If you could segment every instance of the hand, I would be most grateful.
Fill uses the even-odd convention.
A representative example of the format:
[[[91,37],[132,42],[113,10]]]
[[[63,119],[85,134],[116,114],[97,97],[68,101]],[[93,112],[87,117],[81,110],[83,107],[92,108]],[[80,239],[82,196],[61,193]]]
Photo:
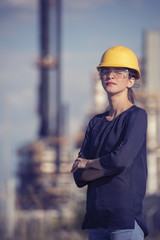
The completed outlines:
[[[77,158],[74,163],[71,170],[71,173],[75,173],[74,172],[78,170],[76,169],[87,169],[88,167],[88,163],[91,161],[86,159],[81,158]]]

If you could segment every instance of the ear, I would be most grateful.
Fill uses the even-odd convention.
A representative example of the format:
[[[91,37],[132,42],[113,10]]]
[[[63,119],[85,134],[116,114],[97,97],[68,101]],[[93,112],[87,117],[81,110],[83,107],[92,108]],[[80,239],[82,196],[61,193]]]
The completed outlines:
[[[128,81],[127,87],[130,88],[134,85],[135,81],[135,78],[129,78]]]

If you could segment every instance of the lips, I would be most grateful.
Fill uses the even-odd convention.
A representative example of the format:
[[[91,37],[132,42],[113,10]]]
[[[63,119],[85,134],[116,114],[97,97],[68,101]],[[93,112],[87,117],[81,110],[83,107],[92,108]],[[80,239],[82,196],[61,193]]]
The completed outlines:
[[[116,83],[112,82],[106,82],[106,85],[118,85]]]

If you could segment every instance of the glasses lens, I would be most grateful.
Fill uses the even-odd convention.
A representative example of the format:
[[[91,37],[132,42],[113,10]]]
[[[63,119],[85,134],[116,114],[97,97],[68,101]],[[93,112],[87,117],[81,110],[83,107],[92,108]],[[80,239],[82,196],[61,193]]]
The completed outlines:
[[[110,69],[101,69],[99,73],[101,78],[102,77],[105,75],[108,77],[110,74],[111,73],[113,73],[114,77],[118,77],[121,78],[125,76],[128,76],[129,73],[127,69],[112,69],[114,70]]]

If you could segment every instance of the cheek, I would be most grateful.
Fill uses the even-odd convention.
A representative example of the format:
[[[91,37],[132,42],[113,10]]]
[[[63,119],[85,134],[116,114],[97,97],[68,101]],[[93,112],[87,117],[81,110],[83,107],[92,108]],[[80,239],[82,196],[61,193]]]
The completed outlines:
[[[106,81],[106,75],[104,75],[100,78],[102,82]]]
[[[123,84],[127,86],[125,87],[130,87],[131,86],[131,82],[129,78],[125,78],[124,80],[123,78]]]
[[[106,85],[106,83],[104,77],[102,80],[101,78],[101,82],[103,89]]]
[[[106,86],[104,82],[101,82],[103,88],[106,92]]]
[[[121,88],[125,88],[129,87],[129,81],[125,79],[122,79],[118,81],[118,86]]]

